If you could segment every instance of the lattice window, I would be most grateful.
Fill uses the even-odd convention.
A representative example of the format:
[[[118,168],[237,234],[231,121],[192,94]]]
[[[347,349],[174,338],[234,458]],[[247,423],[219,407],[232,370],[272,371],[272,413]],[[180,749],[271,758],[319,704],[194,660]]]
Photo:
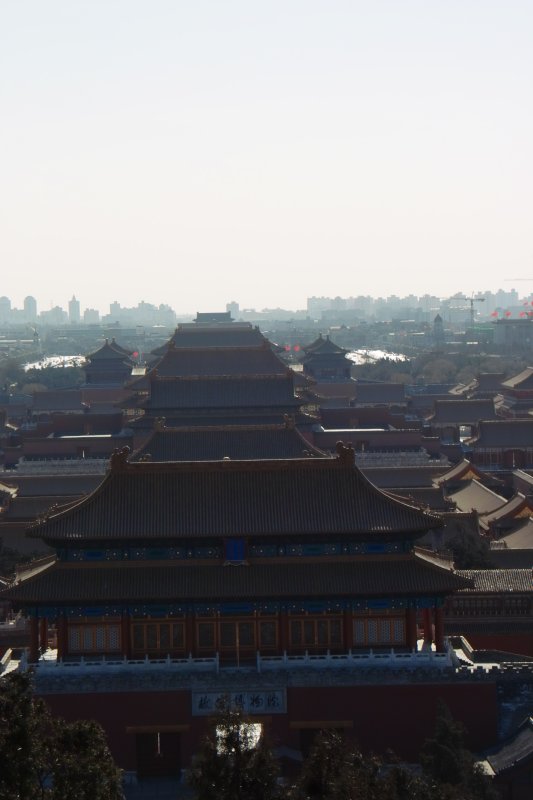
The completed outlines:
[[[405,643],[405,619],[402,617],[386,617],[376,618],[366,617],[353,620],[354,646],[391,646]]]
[[[81,651],[81,632],[79,627],[69,627],[68,638],[69,650],[73,652]]]
[[[185,640],[184,623],[165,620],[162,621],[136,622],[132,625],[132,642],[133,650],[138,653],[159,652],[166,655],[172,651],[182,651],[185,646]]]
[[[116,624],[94,623],[96,624],[82,624],[78,625],[74,624],[69,625],[68,634],[69,651],[73,653],[90,653],[115,652],[121,650],[121,635],[120,626]]]
[[[405,622],[405,618],[396,618],[392,620],[393,631],[392,629],[392,640],[394,644],[402,644],[406,642]]]
[[[366,644],[366,628],[364,620],[354,620],[354,644],[358,645],[362,645]]]
[[[291,645],[295,647],[316,648],[327,649],[331,647],[338,647],[342,645],[342,626],[340,617],[333,618],[325,617],[313,618],[308,617],[291,620],[290,629]]]
[[[378,624],[377,620],[367,620],[367,639],[370,644],[375,644],[379,642],[378,635]]]

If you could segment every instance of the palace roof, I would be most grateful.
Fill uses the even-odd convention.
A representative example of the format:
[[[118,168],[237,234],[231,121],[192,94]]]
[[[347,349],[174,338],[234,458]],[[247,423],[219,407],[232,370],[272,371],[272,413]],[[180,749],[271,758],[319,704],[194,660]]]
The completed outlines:
[[[495,775],[501,775],[513,769],[524,769],[533,757],[533,718],[528,716],[513,734],[486,755],[486,760]],[[518,779],[515,785],[518,786],[520,781],[523,786],[524,776],[522,780]]]
[[[457,463],[453,467],[443,474],[435,478],[434,482],[436,485],[440,485],[449,483],[453,484],[459,481],[464,481],[474,479],[482,480],[483,476],[480,470],[467,459],[463,459],[462,461]]]
[[[385,383],[373,382],[369,383],[357,381],[357,385],[355,405],[371,403],[372,404],[405,404],[407,401],[404,384],[398,383]]]
[[[95,361],[111,360],[116,361],[121,360],[125,363],[131,364],[131,356],[133,351],[128,350],[119,345],[113,337],[110,343],[108,339],[106,339],[103,345],[96,351],[86,356],[86,357],[93,365]]]
[[[63,512],[50,516],[32,529],[32,535],[50,542],[94,540],[128,540],[194,537],[307,536],[343,535],[376,539],[398,538],[412,539],[441,524],[441,518],[389,497],[372,485],[355,466],[353,449],[339,445],[339,456],[334,459],[311,458],[286,460],[152,463],[127,461],[127,448],[111,458],[111,469],[99,487],[90,495]]]
[[[478,437],[467,440],[469,444],[476,448],[491,447],[517,447],[521,448],[530,446],[533,441],[533,419],[514,419],[512,420],[501,420],[495,421],[489,420],[480,422]]]
[[[308,356],[327,355],[335,354],[336,355],[346,354],[349,351],[335,344],[329,337],[329,335],[324,338],[321,333],[318,338],[308,345],[304,346],[303,350]]]
[[[219,376],[268,375],[287,375],[287,367],[273,351],[265,340],[266,346],[256,347],[227,347],[207,348],[197,347],[179,348],[170,346],[151,374],[160,377],[185,377],[200,376],[204,377]]]
[[[433,487],[436,479],[448,473],[449,468],[438,461],[436,464],[431,464],[427,466],[373,467],[365,467],[363,471],[367,478],[375,485],[383,489],[393,489],[416,487]]]
[[[503,388],[522,391],[526,391],[533,390],[533,367],[528,367],[517,375],[508,379],[500,384]]]
[[[448,496],[456,505],[460,511],[468,512],[474,510],[481,514],[486,514],[492,512],[506,504],[506,499],[489,489],[478,481],[476,479],[463,482],[457,490],[449,493]]]
[[[182,461],[202,461],[221,460],[228,457],[232,459],[263,459],[317,457],[327,457],[325,453],[307,442],[298,430],[286,424],[270,425],[242,425],[167,428],[155,429],[148,441],[132,455],[132,461],[151,460],[157,462]]]
[[[152,409],[171,409],[175,410],[193,408],[212,409],[256,407],[297,407],[301,402],[294,396],[292,377],[286,374],[278,376],[266,375],[239,377],[198,377],[176,380],[161,378],[152,381],[150,397],[140,406]]]
[[[517,550],[524,550],[529,549],[531,552],[531,557],[533,557],[533,518],[518,520],[516,525],[507,533],[501,535],[498,541],[503,542],[508,549]],[[493,557],[494,550],[491,553],[491,561]]]
[[[190,348],[253,347],[261,347],[267,340],[260,331],[258,327],[254,327],[248,323],[234,323],[228,322],[220,324],[179,324],[169,342],[160,347],[155,349],[151,352],[157,356],[163,355],[172,343],[178,348]]]
[[[529,569],[474,569],[470,570],[457,570],[456,574],[473,582],[470,586],[463,589],[463,591],[471,593],[507,593],[511,592],[524,593],[533,593],[533,571]]]
[[[4,594],[14,601],[81,604],[85,603],[148,602],[157,596],[158,602],[179,601],[251,601],[313,598],[374,597],[383,595],[444,594],[469,586],[470,582],[451,570],[433,562],[416,551],[393,559],[366,557],[343,562],[336,561],[277,563],[258,563],[236,566],[157,562],[150,563],[132,562],[124,564],[88,564],[82,565],[57,562],[45,571],[6,590]]]
[[[518,492],[504,504],[495,510],[484,515],[483,522],[488,525],[492,525],[496,523],[502,523],[507,520],[511,521],[516,519],[533,517],[533,500],[526,498],[522,493]]]
[[[464,400],[437,400],[435,403],[435,412],[429,419],[430,423],[463,425],[476,424],[481,420],[491,420],[496,418],[493,400]]]

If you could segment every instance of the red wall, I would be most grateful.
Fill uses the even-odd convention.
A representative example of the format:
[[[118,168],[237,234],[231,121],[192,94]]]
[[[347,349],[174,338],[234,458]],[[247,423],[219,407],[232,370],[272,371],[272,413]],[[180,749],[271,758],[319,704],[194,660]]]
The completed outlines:
[[[425,739],[433,733],[435,716],[439,698],[447,704],[455,718],[462,721],[468,731],[467,744],[472,750],[481,750],[496,742],[497,704],[495,683],[469,683],[447,684],[360,685],[347,687],[291,688],[287,690],[287,714],[272,716],[268,734],[273,745],[283,744],[300,749],[300,730],[291,727],[290,722],[300,723],[353,721],[353,728],[347,731],[363,750],[379,753],[391,749],[404,759],[415,760]],[[56,714],[70,720],[81,718],[96,719],[106,730],[114,756],[120,766],[131,771],[136,768],[135,735],[126,733],[127,726],[190,725],[189,730],[181,735],[181,750],[182,766],[188,766],[206,730],[206,717],[191,717],[191,699],[188,690],[163,692],[138,692],[65,694],[45,695],[44,699]]]

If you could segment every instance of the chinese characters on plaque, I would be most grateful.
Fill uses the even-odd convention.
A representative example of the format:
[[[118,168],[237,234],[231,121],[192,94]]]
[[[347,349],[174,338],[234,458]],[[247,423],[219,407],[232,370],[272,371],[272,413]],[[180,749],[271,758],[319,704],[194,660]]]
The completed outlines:
[[[266,690],[255,691],[251,691],[227,693],[223,692],[192,692],[192,712],[193,716],[216,714],[225,703],[229,702],[231,707],[241,709],[244,713],[253,715],[260,714],[278,714],[286,712],[286,696],[284,690]]]

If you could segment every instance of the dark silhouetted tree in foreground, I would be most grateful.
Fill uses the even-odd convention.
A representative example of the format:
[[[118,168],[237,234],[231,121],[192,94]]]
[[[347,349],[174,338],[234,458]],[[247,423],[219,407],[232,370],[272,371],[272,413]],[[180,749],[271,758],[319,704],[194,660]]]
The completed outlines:
[[[439,703],[434,736],[426,741],[420,755],[420,761],[426,776],[440,786],[444,797],[460,800],[492,800],[499,797],[491,782],[476,764],[473,755],[464,745],[464,726],[454,719],[445,703]]]
[[[380,763],[375,757],[364,755],[336,730],[320,731],[308,757],[303,763],[300,776],[292,787],[278,786],[278,766],[262,734],[239,710],[230,708],[226,701],[210,725],[210,732],[190,772],[189,783],[196,793],[197,800],[495,800],[498,796],[489,780],[478,768],[471,753],[464,747],[464,733],[462,725],[454,720],[446,707],[440,706],[433,736],[425,742],[421,755],[421,765],[407,767],[395,762]]]
[[[211,724],[209,733],[190,771],[189,782],[195,791],[198,800],[274,800],[280,796],[277,782],[278,772],[277,764],[263,736],[254,725],[249,722],[240,710],[230,708],[227,702],[220,706],[218,715]]]
[[[319,733],[303,766],[300,778],[290,796],[296,800],[351,800],[351,798],[365,800],[381,800],[382,796],[378,776],[378,764],[374,759],[363,757],[361,753],[347,744],[341,734],[334,730],[327,730]]]
[[[95,721],[79,721],[68,723],[52,716],[44,702],[33,697],[29,674],[11,673],[0,680],[0,800],[122,800],[121,774],[115,765],[108,748],[103,730]]]

